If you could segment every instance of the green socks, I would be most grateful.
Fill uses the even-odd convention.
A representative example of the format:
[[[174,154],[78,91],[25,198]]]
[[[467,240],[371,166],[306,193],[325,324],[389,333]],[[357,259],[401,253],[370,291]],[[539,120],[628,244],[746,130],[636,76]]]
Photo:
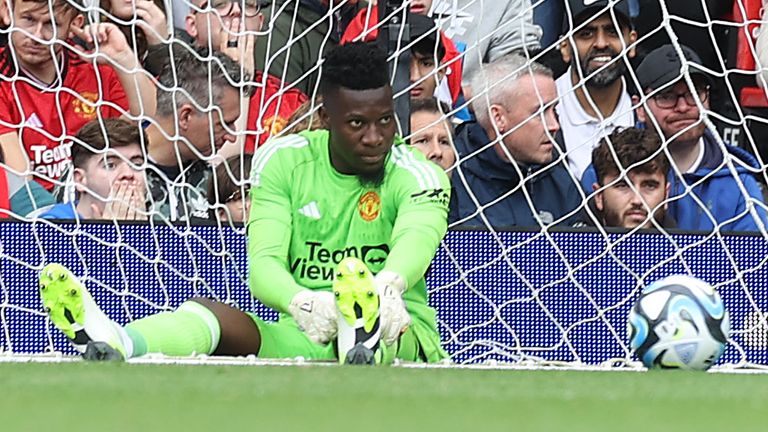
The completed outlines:
[[[125,330],[133,342],[133,350],[128,357],[136,357],[149,353],[160,353],[170,356],[188,356],[194,354],[211,354],[218,345],[220,334],[220,326],[215,316],[210,310],[198,303],[191,301],[186,301],[175,312],[164,312],[135,321],[125,326]]]

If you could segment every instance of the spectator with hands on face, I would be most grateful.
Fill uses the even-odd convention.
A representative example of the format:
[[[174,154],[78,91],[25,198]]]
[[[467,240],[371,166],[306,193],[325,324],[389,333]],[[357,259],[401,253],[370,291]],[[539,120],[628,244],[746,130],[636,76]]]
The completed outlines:
[[[137,124],[120,119],[95,119],[87,124],[79,131],[72,144],[73,174],[76,191],[76,201],[58,204],[40,216],[45,219],[94,219],[117,220],[146,220],[146,179],[143,167],[145,160],[142,144],[147,141],[142,128]]]

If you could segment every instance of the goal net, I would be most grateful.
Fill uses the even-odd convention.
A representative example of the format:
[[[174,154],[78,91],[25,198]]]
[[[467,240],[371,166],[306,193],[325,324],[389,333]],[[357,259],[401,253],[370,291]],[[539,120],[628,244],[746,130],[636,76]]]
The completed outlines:
[[[570,7],[558,1],[407,0],[381,14],[353,0],[169,0],[153,2],[167,14],[164,20],[153,19],[137,6],[121,16],[108,0],[76,4],[86,23],[114,23],[124,30],[130,46],[143,49],[141,62],[155,54],[148,40],[159,40],[173,68],[178,46],[193,51],[212,82],[224,69],[210,51],[220,51],[235,59],[243,78],[234,78],[246,116],[226,127],[232,140],[219,153],[195,151],[195,159],[211,166],[212,198],[200,202],[211,220],[166,215],[151,203],[144,211],[148,220],[64,221],[39,218],[51,208],[32,199],[40,186],[56,185],[58,202],[72,202],[77,175],[69,164],[70,146],[78,131],[48,128],[37,113],[19,108],[16,117],[0,118],[0,126],[19,132],[23,147],[31,129],[50,143],[37,162],[63,160],[61,177],[37,170],[36,161],[19,170],[3,144],[9,201],[4,208],[8,218],[0,226],[0,348],[7,358],[74,353],[67,340],[47,320],[36,290],[37,273],[48,263],[60,262],[81,276],[107,314],[121,324],[176,307],[191,296],[211,297],[273,320],[277,315],[252,298],[248,290],[245,231],[237,214],[237,200],[248,196],[248,164],[242,159],[223,161],[261,146],[267,138],[319,127],[318,79],[322,74],[322,55],[344,38],[375,40],[374,32],[389,30],[390,59],[399,76],[393,78],[401,125],[407,141],[446,121],[460,132],[476,107],[486,107],[485,119],[506,81],[531,74],[531,61],[550,65],[557,77],[569,67],[561,58],[561,46],[574,46],[585,25],[569,19]],[[606,228],[593,203],[596,193],[580,186],[581,174],[570,170],[571,149],[556,149],[549,167],[562,166],[579,204],[557,216],[540,210],[541,174],[524,164],[511,164],[518,180],[493,196],[471,181],[470,164],[482,166],[484,153],[532,123],[546,123],[548,109],[565,99],[562,93],[550,104],[542,90],[534,93],[540,105],[522,121],[507,126],[480,148],[458,152],[450,145],[455,161],[447,165],[455,189],[465,189],[470,215],[455,217],[427,275],[430,303],[436,308],[443,345],[454,363],[638,367],[626,334],[629,310],[645,286],[670,274],[688,273],[717,287],[731,316],[731,337],[720,364],[738,368],[768,366],[768,243],[761,215],[767,209],[761,196],[751,195],[745,176],[764,190],[766,163],[762,137],[768,106],[760,82],[756,40],[763,10],[751,0],[737,0],[725,11],[713,11],[701,0],[699,15],[684,15],[670,2],[660,2],[657,23],[636,19],[637,41],[624,42],[609,62],[624,64],[627,93],[633,93],[628,115],[649,104],[657,93],[646,94],[635,71],[646,47],[670,42],[678,55],[692,34],[715,54],[699,64],[686,59],[680,69],[686,88],[693,88],[696,73],[703,68],[713,79],[713,93],[707,105],[700,97],[692,102],[702,113],[699,120],[724,156],[717,167],[732,180],[725,206],[743,206],[743,213],[723,221],[714,203],[694,196],[711,228],[677,227],[654,223],[654,230]],[[434,19],[445,38],[455,41],[456,61],[436,66],[440,77],[433,91],[449,108],[438,106],[439,116],[416,129],[408,113],[410,97],[437,73],[412,80],[411,48],[437,34],[404,32],[402,27],[385,27],[410,8]],[[13,9],[20,1],[4,0],[9,24],[1,33],[12,44],[22,36],[52,51],[78,43],[53,35],[61,29],[30,26]],[[17,89],[20,84],[37,86],[40,93],[71,94],[61,82],[34,82],[30,70],[4,69],[0,88],[22,108]],[[104,92],[71,101],[90,113],[116,107],[134,121],[149,127],[158,123],[144,111],[119,106]],[[199,109],[214,121],[224,114],[212,84],[204,101],[177,86],[161,83],[156,91],[174,95],[168,100],[195,99]],[[487,62],[511,50],[527,59],[523,66],[490,82],[472,78],[486,73]],[[540,47],[541,29],[530,21],[555,3],[567,24],[557,21],[555,43]],[[513,199],[519,203],[508,210],[529,214],[534,222],[511,227],[493,222],[494,207]],[[736,233],[727,227],[738,218],[754,218],[756,230]],[[692,198],[715,173],[682,191]],[[197,179],[181,176],[176,188],[198,188]],[[163,138],[190,142],[178,129],[168,129]],[[573,82],[572,95],[589,88],[589,77]],[[728,149],[737,146],[756,160],[753,166]],[[613,25],[620,25],[613,0],[606,9]],[[660,152],[672,159],[672,138],[664,140]],[[145,62],[132,71],[156,79]],[[591,227],[565,222],[583,214]],[[344,35],[344,25],[361,27],[358,35]],[[183,123],[182,112],[172,108],[175,126]],[[98,52],[83,57],[91,66],[99,59]],[[681,196],[667,198],[659,207],[681,201]],[[62,113],[71,107],[58,103],[50,109]],[[645,161],[620,169],[621,176]],[[140,82],[134,79],[131,91],[140,93]],[[151,157],[138,168],[150,171]],[[585,100],[596,109],[597,101],[588,95]],[[673,164],[673,175],[685,175]],[[463,81],[454,74],[463,69]],[[657,121],[646,126],[661,129]],[[52,3],[47,12],[57,14]]]

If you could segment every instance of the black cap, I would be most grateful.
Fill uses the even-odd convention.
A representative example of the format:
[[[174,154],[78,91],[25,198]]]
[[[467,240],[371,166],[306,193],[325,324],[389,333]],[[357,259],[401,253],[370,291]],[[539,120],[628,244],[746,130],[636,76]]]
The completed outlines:
[[[435,46],[437,43],[437,50],[438,60],[442,60],[446,51],[440,36],[440,31],[433,19],[424,15],[409,13],[407,19],[410,26],[410,33],[411,41],[420,40],[413,46],[420,48],[417,50],[424,53],[428,52],[435,53]]]
[[[568,0],[570,7],[570,12],[573,19],[573,28],[587,21],[595,18],[606,12],[610,12],[610,8],[614,9],[617,18],[622,19],[627,25],[632,26],[632,22],[629,9],[629,0],[619,0],[609,7],[610,0]],[[564,17],[563,30],[566,31],[570,29],[570,23],[568,18],[567,9]]]
[[[666,44],[652,51],[646,55],[636,70],[636,75],[642,89],[659,89],[682,78],[682,63],[679,55],[674,46],[670,44]],[[712,84],[712,79],[701,66],[702,62],[699,56],[690,48],[684,45],[679,45],[686,60],[689,64],[689,74],[703,76],[710,85]]]

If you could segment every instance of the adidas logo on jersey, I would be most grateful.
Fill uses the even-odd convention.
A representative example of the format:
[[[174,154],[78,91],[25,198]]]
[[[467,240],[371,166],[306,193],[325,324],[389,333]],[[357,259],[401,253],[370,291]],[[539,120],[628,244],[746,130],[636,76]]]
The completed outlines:
[[[25,126],[29,126],[37,128],[42,128],[43,126],[42,122],[39,118],[36,113],[32,113],[30,117],[26,120],[24,124]]]
[[[316,201],[313,201],[298,210],[299,213],[309,218],[318,220],[322,218]]]

